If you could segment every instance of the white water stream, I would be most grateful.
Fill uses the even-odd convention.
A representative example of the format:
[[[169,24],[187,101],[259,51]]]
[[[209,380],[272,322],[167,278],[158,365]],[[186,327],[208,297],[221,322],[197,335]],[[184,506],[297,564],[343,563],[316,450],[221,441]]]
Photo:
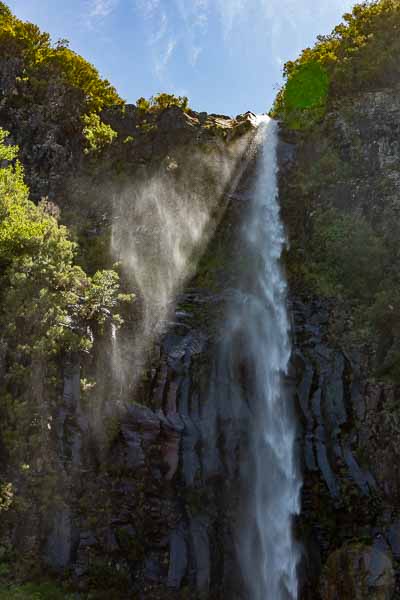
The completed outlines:
[[[242,242],[245,264],[240,280],[238,300],[233,303],[230,324],[232,345],[240,345],[240,362],[244,364],[245,382],[241,381],[235,392],[248,407],[248,441],[242,457],[242,479],[244,486],[244,495],[237,549],[248,600],[297,600],[297,570],[299,551],[293,536],[293,517],[299,512],[301,480],[295,456],[296,423],[291,401],[284,388],[284,376],[287,372],[291,352],[285,278],[280,266],[281,255],[285,244],[285,235],[280,216],[277,177],[277,124],[265,116],[260,123],[256,139],[257,150],[255,183],[249,196],[249,204],[242,230]]]

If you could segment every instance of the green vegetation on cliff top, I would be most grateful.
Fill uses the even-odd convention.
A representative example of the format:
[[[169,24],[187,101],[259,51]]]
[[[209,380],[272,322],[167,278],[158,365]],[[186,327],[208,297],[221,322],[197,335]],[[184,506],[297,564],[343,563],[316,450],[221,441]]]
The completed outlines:
[[[331,34],[324,36],[318,36],[316,46],[304,49],[298,59],[286,63],[284,67],[285,84],[277,96],[272,114],[282,119],[287,127],[294,129],[305,129],[322,117],[328,106],[335,101],[349,95],[392,85],[400,80],[400,63],[398,59],[400,51],[400,0],[374,0],[357,4],[350,13],[343,15],[343,22],[334,28]]]
[[[146,112],[155,112],[159,111],[164,110],[171,107],[178,107],[185,111],[189,110],[188,99],[186,96],[176,96],[172,94],[160,93],[148,99],[142,97],[137,100],[136,104],[137,108]]]
[[[0,53],[3,58],[9,57],[14,61],[18,60],[20,64],[21,80],[27,88],[34,89],[36,93],[40,94],[40,89],[46,86],[51,79],[59,79],[67,85],[80,91],[83,95],[88,113],[93,111],[97,112],[105,107],[123,103],[113,86],[108,81],[101,78],[96,68],[80,56],[68,48],[68,42],[61,40],[53,46],[49,34],[41,32],[39,28],[34,24],[17,19],[3,2],[0,2]]]

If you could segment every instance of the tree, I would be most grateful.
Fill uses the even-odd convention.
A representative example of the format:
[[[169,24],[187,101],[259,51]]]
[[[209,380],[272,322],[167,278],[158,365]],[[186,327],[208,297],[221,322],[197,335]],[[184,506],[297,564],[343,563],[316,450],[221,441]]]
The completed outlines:
[[[400,64],[397,58],[400,51],[400,0],[375,0],[370,2],[366,1],[356,5],[351,13],[346,13],[343,17],[343,22],[334,28],[330,35],[318,36],[317,42],[313,48],[306,48],[297,60],[287,62],[284,67],[285,84],[278,94],[272,111],[273,115],[282,118],[289,127],[306,128],[314,123],[315,117],[313,109],[302,102],[293,102],[295,98],[302,95],[301,89],[306,85],[309,89],[318,83],[316,89],[324,95],[327,82],[326,99],[318,116],[322,117],[330,101],[350,94],[355,91],[372,90],[397,82],[400,76]]]
[[[0,130],[0,159],[7,162],[0,170],[0,316],[2,327],[0,342],[7,350],[7,373],[0,385],[0,410],[3,424],[2,437],[15,450],[15,437],[10,434],[17,429],[19,438],[26,440],[20,449],[29,447],[31,435],[35,437],[44,427],[43,417],[47,388],[54,389],[58,377],[61,356],[88,352],[93,344],[94,336],[102,332],[106,323],[113,323],[118,327],[121,321],[117,313],[120,303],[132,297],[119,295],[119,276],[114,270],[99,271],[90,277],[74,263],[76,246],[69,238],[67,229],[58,223],[45,202],[37,206],[30,201],[28,188],[24,183],[22,166],[15,160],[17,149],[6,145],[6,132]],[[34,420],[34,414],[43,416]]]
[[[138,109],[145,111],[156,112],[164,110],[174,106],[181,108],[183,111],[187,111],[189,107],[188,104],[188,98],[185,96],[176,96],[172,94],[164,93],[159,93],[148,100],[142,97],[137,100],[136,105]]]

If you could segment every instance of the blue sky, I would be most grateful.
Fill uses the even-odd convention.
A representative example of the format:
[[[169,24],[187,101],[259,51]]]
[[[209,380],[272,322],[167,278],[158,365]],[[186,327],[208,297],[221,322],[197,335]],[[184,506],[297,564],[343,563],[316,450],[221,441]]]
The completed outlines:
[[[193,109],[234,115],[249,110],[264,112],[269,109],[281,81],[282,64],[287,60],[295,58],[301,49],[312,44],[318,34],[328,33],[354,3],[348,0],[8,0],[4,0],[19,18],[32,21],[51,34],[54,41],[61,38],[69,38],[72,48],[96,65],[102,75],[110,80],[127,101],[134,102],[140,96],[148,97],[162,91],[188,96]]]

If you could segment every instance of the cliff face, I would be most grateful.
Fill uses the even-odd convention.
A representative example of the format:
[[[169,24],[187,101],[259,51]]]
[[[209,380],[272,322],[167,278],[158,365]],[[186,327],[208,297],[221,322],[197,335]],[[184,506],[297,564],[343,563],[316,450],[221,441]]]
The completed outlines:
[[[142,382],[130,394],[128,403],[115,409],[116,381],[110,367],[112,357],[107,339],[98,342],[94,364],[71,356],[63,365],[63,392],[52,413],[53,433],[52,452],[57,474],[55,482],[40,462],[30,467],[46,492],[23,509],[9,510],[3,526],[2,544],[6,552],[16,548],[21,575],[34,567],[68,576],[74,587],[91,590],[100,599],[104,587],[117,599],[133,593],[142,598],[233,597],[240,589],[235,549],[235,528],[240,492],[238,455],[243,444],[243,424],[230,406],[212,393],[221,326],[237,268],[237,229],[246,206],[246,194],[251,187],[252,167],[249,163],[234,194],[229,191],[221,202],[226,208],[191,281],[178,297],[174,315],[170,315],[168,329],[153,349]],[[304,473],[303,510],[296,529],[304,547],[301,573],[303,598],[395,598],[400,541],[398,460],[397,385],[376,378],[377,340],[351,337],[354,316],[347,300],[318,296],[292,267],[302,249],[307,263],[307,233],[315,204],[332,203],[344,212],[361,210],[379,220],[380,228],[392,227],[398,177],[395,129],[400,108],[391,90],[363,96],[328,116],[325,135],[302,140],[282,130],[280,152],[281,200],[294,256],[288,256],[294,346],[290,379],[301,425],[299,444]],[[149,177],[159,172],[159,165],[184,164],[184,155],[198,144],[199,128],[178,110],[164,115],[169,124],[159,139],[136,144],[119,177],[122,187],[142,163]],[[95,407],[81,390],[81,375],[95,372],[103,391]],[[225,151],[219,139],[199,131],[217,154]],[[32,481],[19,480],[21,498],[32,498]],[[337,177],[323,169],[328,147]],[[249,378],[244,358],[237,357],[243,383]],[[127,323],[126,339],[141,317],[138,306],[132,323]],[[350,164],[343,173],[333,161],[343,161],[343,152]],[[226,120],[227,132],[237,125]],[[291,207],[297,203],[295,219]],[[55,486],[58,497],[50,497]],[[96,203],[90,207],[96,217]],[[377,190],[383,190],[378,203]]]
[[[239,587],[235,549],[235,517],[239,500],[238,455],[243,426],[230,405],[212,392],[217,385],[215,363],[225,308],[236,273],[237,247],[236,234],[251,178],[251,163],[247,163],[247,149],[252,140],[254,125],[251,113],[233,120],[225,117],[188,114],[179,109],[165,109],[148,130],[142,131],[135,109],[127,108],[125,114],[117,111],[102,115],[128,143],[122,141],[99,158],[75,163],[73,177],[63,175],[66,191],[60,204],[82,244],[82,261],[89,254],[97,265],[113,258],[98,242],[122,236],[116,252],[141,246],[148,280],[167,256],[172,262],[151,291],[161,296],[168,280],[174,279],[174,251],[184,254],[188,281],[179,278],[171,289],[179,295],[155,314],[151,324],[162,315],[167,320],[158,335],[140,329],[154,306],[138,273],[122,266],[123,286],[137,294],[137,303],[125,313],[125,323],[116,340],[112,330],[97,338],[91,355],[70,354],[60,358],[58,380],[54,385],[55,401],[42,397],[41,409],[51,430],[46,446],[33,447],[24,471],[4,449],[2,479],[12,482],[14,497],[1,523],[1,544],[5,564],[10,566],[4,581],[24,580],[50,573],[87,597],[122,598],[233,597]],[[195,212],[199,200],[207,218],[203,235],[208,247],[197,247],[175,227],[187,207]],[[151,182],[161,182],[164,191],[154,206],[151,202],[159,187],[135,196],[135,191]],[[160,243],[171,218],[178,246]],[[147,204],[144,216],[133,207],[143,196]],[[152,342],[138,351],[145,335]],[[138,376],[135,361],[140,353],[141,367]],[[239,188],[231,184],[243,174]],[[190,227],[189,221],[181,223],[184,231]],[[164,219],[153,218],[160,211]],[[12,419],[14,408],[6,414]],[[25,152],[29,153],[30,137]]]
[[[302,447],[304,468],[303,512],[299,529],[307,551],[304,565],[306,598],[393,598],[398,590],[399,528],[398,412],[397,408],[399,389],[396,382],[382,376],[382,367],[397,342],[394,324],[379,332],[366,324],[360,334],[358,310],[367,313],[368,307],[352,292],[351,299],[343,293],[330,298],[318,296],[306,276],[299,276],[296,266],[310,264],[309,238],[316,234],[318,223],[313,217],[318,210],[328,211],[334,208],[341,215],[357,215],[366,220],[390,248],[396,247],[399,238],[397,212],[399,185],[399,135],[397,123],[400,109],[397,90],[386,89],[363,94],[337,106],[313,133],[289,139],[292,134],[283,131],[281,182],[281,200],[293,246],[287,260],[289,277],[292,283],[295,342],[294,363],[298,379],[297,393],[300,419],[303,425]],[[379,273],[382,286],[388,273],[384,269]],[[320,248],[313,247],[314,252],[326,253],[322,239]],[[355,261],[352,266],[354,279],[358,277]],[[357,221],[354,221],[353,237],[357,237]],[[361,252],[368,252],[368,245],[362,245]],[[372,261],[368,268],[372,271],[377,267]]]
[[[37,89],[20,77],[20,58],[0,62],[1,88],[0,123],[19,145],[34,200],[47,195],[61,206],[61,218],[79,244],[78,259],[90,272],[131,256],[122,266],[122,288],[137,293],[136,303],[125,311],[122,331],[93,332],[93,352],[60,353],[50,395],[41,384],[42,370],[29,366],[40,396],[40,414],[49,429],[47,446],[32,445],[23,463],[17,461],[9,446],[18,447],[18,440],[0,439],[0,594],[10,594],[9,584],[50,576],[61,584],[46,597],[65,597],[61,582],[84,598],[242,598],[236,539],[240,494],[240,451],[246,447],[246,422],[223,394],[214,394],[219,380],[217,356],[224,335],[223,322],[239,270],[247,268],[237,234],[253,183],[255,157],[246,158],[254,127],[251,113],[234,119],[173,108],[146,113],[134,106],[104,108],[100,119],[118,133],[116,141],[97,152],[86,154],[81,118],[85,109],[83,94],[56,77]],[[281,126],[280,161],[280,197],[290,245],[286,258],[293,326],[293,353],[287,385],[296,404],[299,422],[298,448],[304,473],[302,513],[295,527],[302,545],[301,598],[305,600],[390,599],[400,594],[399,349],[398,263],[399,259],[400,113],[399,89],[394,86],[337,99],[310,130],[296,133]],[[229,377],[251,390],[251,369],[238,343],[235,372]],[[24,407],[6,397],[0,407],[9,432],[13,432]],[[6,381],[10,366],[2,336],[0,340],[0,377]],[[159,268],[183,257],[186,271],[179,274]],[[192,238],[181,235],[193,223],[200,227],[202,243],[197,248],[196,227]],[[144,263],[151,286],[142,285],[140,265]],[[160,302],[165,289],[177,295]],[[153,341],[142,348],[144,331]],[[141,355],[140,374],[135,371],[135,360]],[[152,332],[158,317],[163,323],[159,330]]]

